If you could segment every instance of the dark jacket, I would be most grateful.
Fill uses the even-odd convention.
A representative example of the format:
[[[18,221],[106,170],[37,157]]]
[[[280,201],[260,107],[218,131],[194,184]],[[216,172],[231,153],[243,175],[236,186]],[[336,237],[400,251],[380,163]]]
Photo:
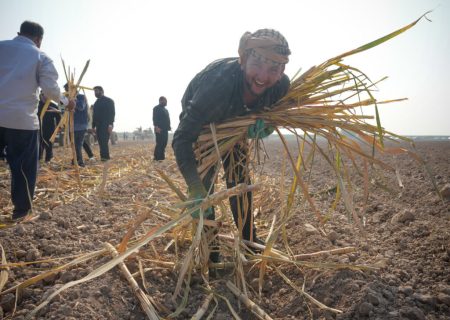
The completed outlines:
[[[42,124],[40,123],[41,130],[46,131],[51,131],[52,134],[56,127],[56,126],[59,122],[61,118],[61,117],[60,113],[54,112],[48,112],[51,110],[59,110],[59,108],[56,104],[52,103],[50,103],[47,109],[47,111],[44,115]],[[39,101],[38,108],[38,114],[39,122],[41,122],[41,115],[45,102],[41,101]]]
[[[169,113],[167,109],[163,105],[159,104],[153,108],[153,126],[158,127],[162,130],[166,131],[170,131],[171,130]]]
[[[181,172],[189,187],[201,185],[201,181],[197,171],[195,158],[192,145],[197,139],[204,125],[211,123],[218,123],[239,116],[260,111],[266,108],[270,108],[287,93],[290,83],[287,76],[283,75],[279,82],[265,92],[251,108],[244,105],[244,75],[237,58],[227,58],[213,62],[195,76],[188,86],[182,99],[182,106],[183,110],[180,116],[180,123],[174,135],[172,144],[177,162]]]
[[[94,104],[93,113],[92,128],[105,127],[109,125],[113,125],[115,117],[115,108],[114,101],[106,96],[101,96],[103,97],[98,98]]]

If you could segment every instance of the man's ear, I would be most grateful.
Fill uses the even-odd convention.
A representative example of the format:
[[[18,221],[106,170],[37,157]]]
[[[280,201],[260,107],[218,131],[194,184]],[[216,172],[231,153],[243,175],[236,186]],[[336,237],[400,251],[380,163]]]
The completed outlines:
[[[43,37],[37,36],[36,36],[32,38],[32,40],[36,45],[39,49],[41,46],[41,45]]]

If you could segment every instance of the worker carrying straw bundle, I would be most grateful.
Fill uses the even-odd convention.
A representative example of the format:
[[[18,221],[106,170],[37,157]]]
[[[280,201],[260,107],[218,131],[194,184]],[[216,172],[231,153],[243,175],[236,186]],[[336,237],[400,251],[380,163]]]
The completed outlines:
[[[298,187],[321,224],[325,223],[324,218],[310,195],[308,183],[302,176],[304,160],[315,159],[303,154],[303,148],[299,152],[297,162],[287,147],[283,135],[279,129],[283,128],[311,147],[311,153],[320,152],[336,175],[337,190],[335,203],[342,200],[349,214],[357,223],[361,221],[354,208],[351,192],[353,183],[347,167],[352,164],[364,179],[364,192],[367,200],[369,167],[395,172],[394,168],[379,158],[381,154],[407,153],[420,160],[414,153],[404,148],[386,147],[384,141],[409,140],[382,128],[377,105],[405,100],[404,98],[379,101],[373,96],[378,82],[372,82],[361,70],[343,63],[343,58],[362,52],[386,42],[411,28],[427,14],[408,25],[382,37],[332,58],[289,80],[284,71],[290,52],[286,39],[277,31],[270,29],[261,29],[252,34],[247,32],[242,36],[239,46],[239,58],[228,58],[215,61],[195,76],[187,88],[182,100],[183,111],[180,116],[180,124],[174,135],[173,146],[178,166],[188,186],[189,197],[194,206],[201,204],[202,211],[194,211],[194,217],[201,212],[209,219],[215,219],[214,210],[202,201],[214,192],[213,184],[216,180],[219,164],[223,162],[226,184],[228,189],[242,183],[251,184],[249,176],[250,150],[258,152],[259,141],[276,130],[285,148],[295,176],[293,191],[288,200],[288,208],[292,207],[294,192]],[[252,195],[248,192],[238,196],[229,197],[231,208],[241,239],[260,242],[255,233],[252,218]],[[318,145],[318,137],[324,138],[327,143],[326,149]],[[374,116],[362,111],[368,107],[374,107]],[[356,158],[362,159],[362,167],[356,162]]]
[[[183,110],[180,116],[180,122],[173,139],[173,147],[179,168],[187,184],[190,198],[199,201],[214,192],[215,167],[210,168],[202,179],[199,174],[197,168],[198,163],[194,154],[193,145],[197,140],[203,127],[211,123],[219,123],[235,117],[257,112],[271,107],[287,93],[289,88],[289,80],[284,71],[290,52],[288,43],[282,34],[272,29],[261,29],[253,33],[246,32],[240,40],[239,49],[239,58],[227,58],[214,61],[194,77],[188,86],[182,99],[182,106]],[[233,187],[240,183],[250,184],[248,169],[248,148],[246,139],[242,139],[233,146],[233,152],[222,158],[227,188]],[[240,196],[234,196],[230,198],[230,205],[236,225],[243,239],[253,241],[260,241],[256,236],[252,216],[252,195],[250,191]],[[261,119],[248,127],[249,138],[262,138],[273,132],[273,128],[266,127]],[[214,208],[209,208],[205,213],[206,217],[211,220],[215,219]],[[217,253],[213,252],[210,257],[213,261],[217,259]]]

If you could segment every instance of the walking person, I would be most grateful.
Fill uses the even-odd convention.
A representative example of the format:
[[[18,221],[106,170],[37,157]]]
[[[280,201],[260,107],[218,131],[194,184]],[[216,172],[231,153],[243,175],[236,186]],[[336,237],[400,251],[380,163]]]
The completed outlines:
[[[114,101],[110,98],[105,96],[103,88],[99,86],[94,87],[94,92],[97,99],[95,103],[94,102],[93,113],[92,128],[97,137],[100,150],[100,155],[101,161],[106,161],[110,159],[109,147],[108,144],[110,136],[113,130],[113,126],[115,118],[115,108]]]
[[[159,99],[159,104],[153,108],[153,122],[156,141],[154,152],[154,160],[161,161],[165,159],[165,150],[167,145],[168,139],[168,132],[171,131],[169,111],[166,108],[167,104],[167,100],[163,95]]]
[[[255,113],[271,107],[287,93],[290,82],[284,71],[290,52],[287,40],[278,31],[271,29],[262,29],[252,33],[246,32],[240,40],[238,51],[239,57],[227,58],[214,61],[194,77],[188,86],[182,99],[182,111],[178,128],[175,132],[172,144],[178,166],[185,180],[188,187],[189,198],[197,202],[206,197],[209,190],[213,190],[214,167],[209,171],[203,179],[199,176],[196,159],[193,150],[193,145],[197,140],[203,127],[211,123],[219,123],[231,118],[251,113]],[[261,242],[256,236],[253,220],[252,195],[250,191],[242,195],[230,197],[230,206],[236,226],[243,239],[257,242]],[[223,160],[227,189],[242,183],[251,184],[248,173],[247,148],[247,140],[236,143],[234,148],[233,155]],[[248,128],[248,138],[262,138],[272,132],[261,123],[256,123]],[[209,208],[205,214],[208,219],[215,219],[214,208]],[[216,262],[219,258],[216,246],[210,256],[211,261]],[[255,128],[266,129],[260,131]]]
[[[5,146],[6,157],[11,171],[11,198],[13,205],[12,220],[17,222],[24,219],[32,210],[32,201],[34,194],[38,163],[38,135],[39,123],[37,114],[38,98],[38,88],[40,87],[46,97],[58,102],[62,101],[68,110],[72,110],[75,105],[75,101],[62,96],[57,82],[58,74],[52,61],[40,48],[43,39],[44,31],[43,27],[36,22],[26,21],[21,24],[18,36],[11,40],[0,41],[0,146]]]

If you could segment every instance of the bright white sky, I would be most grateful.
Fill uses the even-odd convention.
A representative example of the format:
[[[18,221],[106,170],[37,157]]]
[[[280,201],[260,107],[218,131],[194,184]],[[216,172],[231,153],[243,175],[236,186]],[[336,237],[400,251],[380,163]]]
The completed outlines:
[[[379,99],[409,97],[408,101],[380,106],[381,120],[386,129],[403,135],[450,135],[450,108],[448,95],[450,88],[450,0],[347,0],[343,1],[327,0],[286,0],[169,1],[129,0],[125,1],[99,0],[14,0],[0,0],[0,40],[14,38],[23,20],[31,20],[39,23],[46,29],[41,49],[54,59],[60,75],[60,86],[65,82],[60,56],[79,74],[88,58],[92,61],[82,84],[90,87],[102,85],[107,95],[116,101],[116,117],[115,130],[120,131],[131,131],[140,126],[147,128],[152,126],[152,110],[161,95],[167,96],[173,131],[177,127],[182,95],[192,77],[210,62],[221,57],[237,56],[237,48],[240,37],[245,31],[254,31],[261,28],[273,28],[279,30],[288,40],[292,53],[286,72],[291,78],[300,67],[304,71],[325,60],[366,43],[408,24],[430,9],[435,11],[427,15],[433,22],[422,20],[411,30],[378,47],[345,60],[349,64],[362,70],[374,81],[384,76],[390,77],[379,85]],[[89,104],[95,101],[94,93],[88,92]]]

